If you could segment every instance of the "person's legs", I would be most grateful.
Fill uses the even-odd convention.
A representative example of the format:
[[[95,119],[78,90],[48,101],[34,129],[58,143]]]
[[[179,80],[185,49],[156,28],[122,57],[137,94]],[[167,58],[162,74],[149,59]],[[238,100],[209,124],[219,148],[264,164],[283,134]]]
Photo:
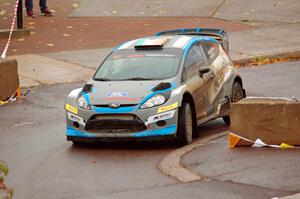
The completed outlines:
[[[47,9],[47,5],[45,4],[47,4],[46,0],[40,0],[39,3],[39,4],[41,11],[42,11]]]
[[[25,4],[27,13],[30,11],[32,11],[33,7],[33,1],[31,0],[25,0]]]
[[[33,0],[25,0],[26,11],[28,16],[34,18],[35,17],[33,13]]]
[[[41,11],[41,15],[44,16],[52,16],[52,12],[48,10],[47,4],[46,0],[40,0],[39,3]]]

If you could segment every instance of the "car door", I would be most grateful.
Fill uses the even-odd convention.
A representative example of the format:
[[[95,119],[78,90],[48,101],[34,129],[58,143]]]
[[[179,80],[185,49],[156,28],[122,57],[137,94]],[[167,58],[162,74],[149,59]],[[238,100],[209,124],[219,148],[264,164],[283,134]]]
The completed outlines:
[[[206,95],[207,99],[206,98],[208,108],[207,113],[208,116],[218,112],[218,106],[220,101],[223,96],[222,95],[222,82],[224,74],[222,75],[224,67],[223,66],[223,61],[222,57],[219,56],[219,49],[220,47],[218,43],[210,42],[212,41],[205,41],[201,42],[201,44],[202,48],[203,47],[205,55],[207,59],[207,67],[209,67],[213,73],[213,77],[212,75],[207,81],[207,91]]]
[[[206,78],[203,77],[204,75],[200,78],[199,71],[202,67],[206,66],[207,61],[202,48],[200,44],[199,43],[194,45],[193,45],[188,52],[184,65],[183,77],[182,78],[183,84],[186,84],[190,91],[193,96],[194,101],[196,110],[196,114],[197,120],[199,120],[207,116],[208,107],[207,94],[207,87],[209,87],[210,81],[206,81],[210,78],[206,77]]]

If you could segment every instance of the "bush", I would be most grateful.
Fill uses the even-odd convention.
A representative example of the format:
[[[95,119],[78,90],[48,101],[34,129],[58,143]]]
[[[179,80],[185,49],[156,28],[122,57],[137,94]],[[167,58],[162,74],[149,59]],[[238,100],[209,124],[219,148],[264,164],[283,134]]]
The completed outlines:
[[[13,195],[13,192],[7,185],[6,186],[4,181],[6,176],[8,175],[9,171],[8,167],[7,166],[4,162],[0,160],[0,199],[11,199]]]

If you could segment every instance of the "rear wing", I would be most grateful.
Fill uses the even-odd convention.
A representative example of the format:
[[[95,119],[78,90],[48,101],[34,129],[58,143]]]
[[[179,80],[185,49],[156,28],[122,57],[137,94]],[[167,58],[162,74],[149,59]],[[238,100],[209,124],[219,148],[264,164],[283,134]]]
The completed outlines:
[[[159,32],[155,34],[155,36],[170,35],[193,35],[210,36],[214,38],[218,41],[219,41],[225,52],[228,53],[229,51],[228,37],[226,32],[224,30],[220,29],[199,28],[198,28],[195,28],[191,29],[180,29],[165,31]]]

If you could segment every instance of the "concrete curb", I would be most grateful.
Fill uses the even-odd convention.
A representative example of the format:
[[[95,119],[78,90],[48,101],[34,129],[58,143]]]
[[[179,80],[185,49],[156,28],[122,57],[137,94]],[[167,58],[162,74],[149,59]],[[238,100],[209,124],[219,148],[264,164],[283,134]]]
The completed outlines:
[[[61,83],[71,83],[75,82],[86,81],[90,78],[94,72],[94,70],[84,67],[80,65],[66,62],[35,54],[27,54],[25,55],[12,56],[8,59],[16,59],[19,65],[20,87],[25,88],[33,87],[43,85],[49,85]]]
[[[31,33],[30,29],[14,29],[13,32],[13,37],[16,37],[17,38],[25,36],[30,35],[30,31]],[[0,38],[8,38],[10,31],[9,29],[0,29]]]
[[[7,60],[1,61],[0,59],[0,104],[10,99],[16,92],[19,88],[20,82],[19,84],[18,65],[17,60],[13,60],[15,59],[11,60]]]
[[[181,162],[181,158],[187,153],[203,145],[208,143],[210,141],[216,139],[225,135],[228,134],[228,131],[224,132],[223,132],[206,137],[195,142],[191,144],[176,150],[167,155],[159,164],[158,167],[162,172],[171,177],[176,179],[180,182],[190,182],[200,180],[206,178],[204,176],[200,176],[196,174],[182,166]]]
[[[297,51],[283,52],[279,52],[271,54],[267,54],[255,55],[249,57],[243,58],[234,59],[233,62],[234,65],[245,66],[246,66],[251,63],[255,63],[259,61],[259,59],[271,59],[269,60],[275,59],[292,60],[296,60],[300,59],[300,50],[295,50]]]
[[[300,197],[300,193],[298,193],[296,194],[287,196],[278,198],[279,197],[273,198],[271,199],[299,199]]]

